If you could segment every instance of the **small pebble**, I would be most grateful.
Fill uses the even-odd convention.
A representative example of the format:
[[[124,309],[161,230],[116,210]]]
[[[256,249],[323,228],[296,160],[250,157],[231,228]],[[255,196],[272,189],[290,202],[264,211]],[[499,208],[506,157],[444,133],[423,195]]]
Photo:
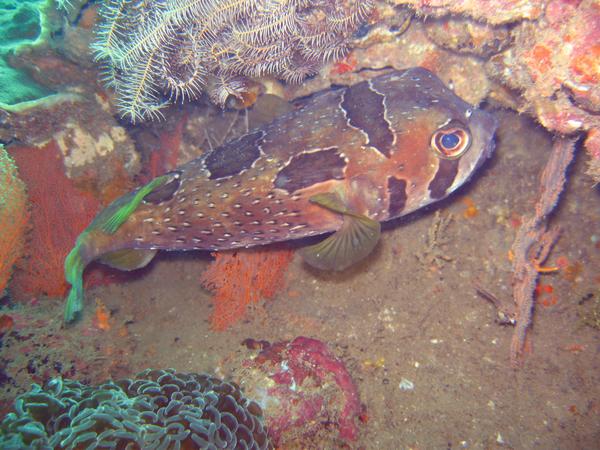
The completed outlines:
[[[400,390],[405,391],[413,390],[414,388],[414,383],[411,381],[405,378],[402,378],[399,384],[399,386]]]

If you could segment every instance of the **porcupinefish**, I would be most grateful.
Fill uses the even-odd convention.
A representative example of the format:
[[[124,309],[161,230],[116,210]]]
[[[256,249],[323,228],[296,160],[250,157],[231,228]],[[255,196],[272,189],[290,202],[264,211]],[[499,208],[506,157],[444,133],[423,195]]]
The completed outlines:
[[[433,74],[421,67],[402,71],[393,71],[351,86],[328,89],[312,95],[301,106],[279,117],[272,122],[214,149],[116,200],[98,215],[80,236],[65,262],[66,279],[72,286],[65,306],[65,322],[71,322],[83,308],[82,274],[87,264],[95,260],[123,270],[132,270],[147,265],[159,250],[221,250],[260,245],[334,232],[320,242],[300,249],[304,259],[319,269],[342,270],[367,256],[374,248],[380,235],[380,222],[399,217],[445,197],[465,183],[493,150],[493,137],[497,124],[493,116],[468,104],[453,93]]]

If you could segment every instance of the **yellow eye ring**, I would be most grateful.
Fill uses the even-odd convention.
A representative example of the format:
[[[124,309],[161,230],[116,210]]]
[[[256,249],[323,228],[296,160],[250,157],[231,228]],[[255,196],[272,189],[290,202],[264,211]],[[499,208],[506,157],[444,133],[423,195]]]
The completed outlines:
[[[431,146],[440,157],[447,159],[455,159],[463,155],[467,151],[471,144],[471,134],[465,129],[460,127],[452,126],[437,130],[432,136],[431,141]]]

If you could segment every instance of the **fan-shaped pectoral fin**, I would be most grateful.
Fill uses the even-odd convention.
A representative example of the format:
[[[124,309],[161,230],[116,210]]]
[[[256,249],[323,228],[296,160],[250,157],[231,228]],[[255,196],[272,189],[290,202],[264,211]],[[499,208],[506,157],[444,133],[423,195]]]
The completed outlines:
[[[305,261],[312,266],[324,270],[330,270],[341,271],[363,259],[370,254],[378,242],[381,232],[380,223],[363,215],[355,214],[347,209],[337,194],[317,194],[311,201],[333,211],[343,214],[344,220],[341,228],[321,242],[304,248],[300,251]]]

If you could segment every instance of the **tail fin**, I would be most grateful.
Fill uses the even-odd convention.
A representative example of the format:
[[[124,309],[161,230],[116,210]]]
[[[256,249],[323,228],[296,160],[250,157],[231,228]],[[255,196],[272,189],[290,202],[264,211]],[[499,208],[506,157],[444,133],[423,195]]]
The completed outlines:
[[[72,286],[66,301],[64,313],[64,322],[67,324],[75,320],[83,308],[83,272],[85,267],[81,255],[81,247],[82,235],[78,239],[76,244],[65,260],[65,278]]]
[[[97,216],[87,229],[78,237],[74,247],[65,260],[65,278],[72,286],[66,301],[64,313],[64,322],[67,324],[75,320],[83,308],[83,273],[86,265],[90,260],[101,255],[90,255],[84,259],[82,252],[88,240],[94,240],[99,237],[88,233],[98,230],[102,233],[110,235],[114,234],[120,227],[133,213],[146,196],[172,179],[168,174],[155,179],[135,192],[120,198],[114,202]],[[155,252],[141,252],[135,260],[135,252],[132,253],[132,258],[140,264],[146,265],[152,258]]]

